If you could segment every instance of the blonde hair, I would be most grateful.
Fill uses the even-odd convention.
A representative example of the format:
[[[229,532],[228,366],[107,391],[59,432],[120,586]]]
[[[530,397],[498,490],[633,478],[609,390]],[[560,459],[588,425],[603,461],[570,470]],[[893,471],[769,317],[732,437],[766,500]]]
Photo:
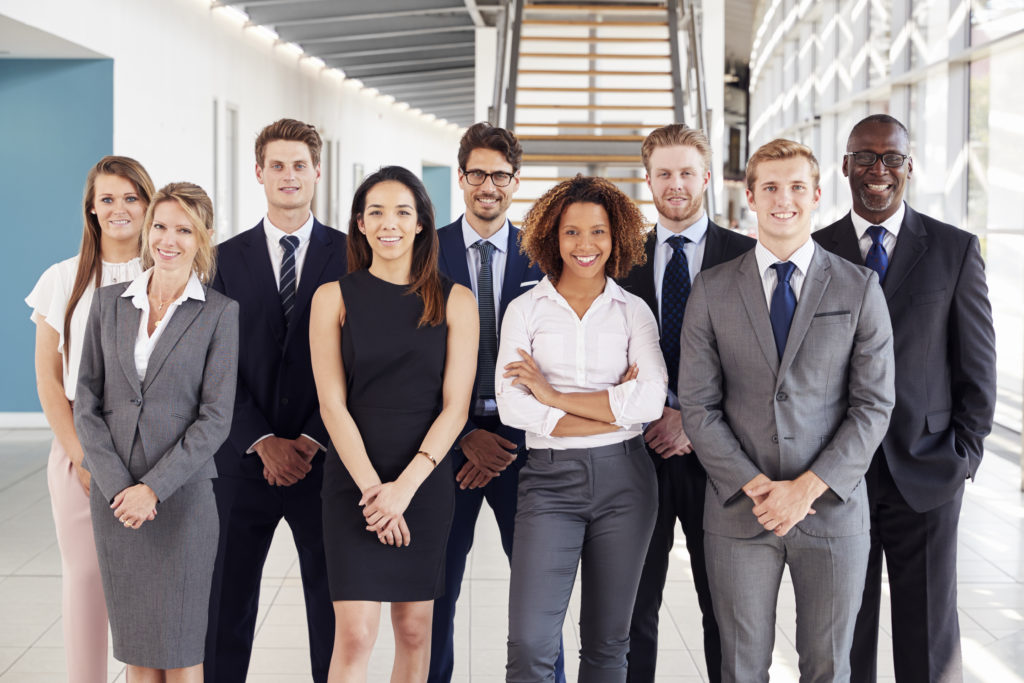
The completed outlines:
[[[692,128],[684,124],[671,124],[653,130],[643,141],[641,149],[642,160],[646,171],[650,172],[650,158],[656,148],[660,147],[679,146],[687,146],[694,147],[701,155],[703,159],[705,172],[711,168],[712,152],[710,143],[702,130]]]
[[[810,166],[813,183],[815,189],[819,188],[820,176],[820,170],[818,162],[810,148],[800,143],[786,139],[775,139],[759,147],[750,158],[746,167],[746,184],[748,189],[753,191],[756,180],[757,167],[761,163],[767,161],[777,161],[800,157],[806,158]]]
[[[154,262],[148,244],[156,207],[163,202],[176,201],[188,217],[194,228],[198,247],[193,263],[193,269],[204,284],[209,284],[214,276],[216,264],[216,247],[213,241],[214,216],[212,202],[206,192],[200,186],[187,182],[177,182],[166,185],[155,194],[148,208],[143,226],[142,239],[143,246],[141,259],[143,268],[147,269],[153,266]]]

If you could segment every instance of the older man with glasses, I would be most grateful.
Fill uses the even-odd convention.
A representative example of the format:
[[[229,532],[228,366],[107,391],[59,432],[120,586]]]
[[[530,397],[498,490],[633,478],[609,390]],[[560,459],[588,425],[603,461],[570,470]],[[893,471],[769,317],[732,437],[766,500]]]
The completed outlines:
[[[917,212],[903,201],[913,169],[907,128],[889,115],[871,115],[853,126],[841,168],[851,184],[853,210],[839,221],[813,234],[820,246],[877,272],[887,301],[894,334],[896,400],[889,428],[866,475],[871,517],[871,543],[866,583],[854,634],[851,682],[876,681],[882,559],[884,553],[892,605],[893,650],[896,681],[963,681],[957,606],[956,548],[958,523],[966,479],[975,477],[993,419],[996,385],[994,330],[978,237]]]

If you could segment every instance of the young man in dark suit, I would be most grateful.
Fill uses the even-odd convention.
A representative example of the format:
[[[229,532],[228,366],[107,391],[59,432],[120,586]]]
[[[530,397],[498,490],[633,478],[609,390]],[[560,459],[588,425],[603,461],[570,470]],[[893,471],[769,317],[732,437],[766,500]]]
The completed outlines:
[[[705,656],[710,680],[719,681],[721,651],[705,566],[703,519],[706,475],[682,427],[676,390],[680,360],[679,344],[682,319],[693,278],[701,271],[737,257],[754,247],[755,240],[712,223],[703,208],[703,196],[710,179],[711,146],[703,132],[679,123],[652,130],[642,144],[642,156],[659,221],[646,240],[647,263],[634,269],[621,284],[628,291],[642,298],[650,307],[661,326],[661,345],[669,375],[669,396],[662,418],[650,424],[645,434],[649,454],[655,464],[659,485],[659,511],[646,557],[631,624],[628,680],[634,683],[654,681],[657,655],[658,618],[677,518],[684,532],[702,618]]]
[[[842,167],[851,187],[853,211],[812,236],[821,246],[855,263],[873,268],[879,275],[893,326],[896,376],[896,401],[890,426],[866,476],[871,512],[871,545],[866,582],[851,653],[852,682],[875,682],[883,552],[890,586],[895,673],[897,681],[963,681],[957,605],[956,547],[958,523],[966,479],[974,477],[983,455],[983,440],[992,428],[996,390],[994,328],[978,237],[917,212],[903,201],[913,168],[907,128],[890,115],[872,115],[857,123],[850,134]]]
[[[455,511],[447,547],[445,596],[435,600],[429,683],[449,683],[453,670],[454,614],[479,512],[484,501],[491,507],[498,525],[505,554],[511,558],[519,470],[526,459],[523,432],[501,424],[494,396],[494,378],[500,323],[508,303],[537,284],[544,274],[519,251],[519,231],[507,219],[507,210],[519,185],[519,169],[523,151],[517,139],[510,131],[479,122],[468,129],[460,142],[458,176],[467,209],[458,220],[438,230],[440,271],[455,282],[471,288],[478,300],[481,328],[476,381],[469,419],[450,456],[457,484]],[[563,660],[561,652],[556,667],[556,681],[564,683]]]
[[[322,534],[320,489],[325,448],[329,437],[321,418],[311,366],[308,334],[311,297],[319,285],[341,278],[346,272],[346,236],[317,222],[310,209],[320,172],[321,139],[313,125],[284,118],[264,128],[256,140],[256,176],[267,196],[267,216],[256,226],[219,245],[217,272],[212,286],[240,303],[240,337],[238,383],[231,435],[215,456],[220,477],[215,481],[221,525],[220,545],[211,599],[206,658],[206,681],[245,681],[251,653],[263,566],[275,531],[282,518],[288,523],[297,547],[304,592],[313,681],[326,681],[334,640],[334,612],[328,591]]]

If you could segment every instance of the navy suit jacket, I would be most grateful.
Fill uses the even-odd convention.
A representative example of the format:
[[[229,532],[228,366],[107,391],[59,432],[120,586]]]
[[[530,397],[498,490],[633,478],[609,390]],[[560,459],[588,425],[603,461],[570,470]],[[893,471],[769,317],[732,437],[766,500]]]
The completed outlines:
[[[302,268],[291,323],[286,325],[281,307],[277,283],[272,269],[263,222],[217,246],[217,268],[212,287],[239,302],[239,350],[238,379],[233,419],[229,438],[215,456],[219,475],[262,477],[262,463],[256,454],[245,454],[256,440],[268,434],[291,439],[306,434],[326,447],[330,438],[321,418],[311,364],[309,341],[310,304],[314,293],[321,284],[339,279],[347,273],[346,235],[323,225],[315,220]]]
[[[722,228],[709,220],[705,241],[701,272],[737,257],[750,250],[755,246],[756,240],[743,234]],[[660,314],[654,279],[654,252],[657,242],[656,229],[649,232],[645,245],[646,263],[632,269],[619,283],[625,290],[639,297],[648,304],[660,324]]]
[[[530,265],[528,257],[519,252],[520,230],[510,224],[506,261],[499,305],[499,317],[496,321],[499,335],[502,321],[509,302],[528,291],[545,276],[536,264]],[[462,215],[456,221],[438,230],[439,248],[439,269],[446,277],[472,290],[462,228]],[[467,433],[477,427],[472,422],[472,413],[468,422],[456,443]],[[472,395],[476,396],[476,386]]]
[[[983,455],[983,441],[992,426],[996,392],[996,366],[994,326],[978,239],[975,235],[928,217],[907,206],[883,285],[894,334],[896,404],[881,449],[898,489],[912,508],[921,513],[953,499],[968,477],[974,477]],[[864,264],[850,215],[812,234],[820,246],[859,265]]]

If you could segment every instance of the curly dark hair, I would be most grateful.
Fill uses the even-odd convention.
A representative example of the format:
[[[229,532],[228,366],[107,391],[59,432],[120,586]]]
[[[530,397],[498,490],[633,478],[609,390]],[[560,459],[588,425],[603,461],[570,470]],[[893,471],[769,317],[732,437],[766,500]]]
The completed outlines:
[[[564,181],[549,190],[531,207],[523,222],[520,249],[530,260],[532,264],[536,263],[553,283],[557,283],[562,271],[563,264],[559,248],[559,224],[565,208],[576,203],[592,203],[602,206],[609,216],[612,250],[605,267],[605,274],[615,279],[625,277],[634,266],[643,264],[646,260],[644,246],[648,223],[634,202],[607,179],[596,177],[585,177],[579,174],[574,178]]]

